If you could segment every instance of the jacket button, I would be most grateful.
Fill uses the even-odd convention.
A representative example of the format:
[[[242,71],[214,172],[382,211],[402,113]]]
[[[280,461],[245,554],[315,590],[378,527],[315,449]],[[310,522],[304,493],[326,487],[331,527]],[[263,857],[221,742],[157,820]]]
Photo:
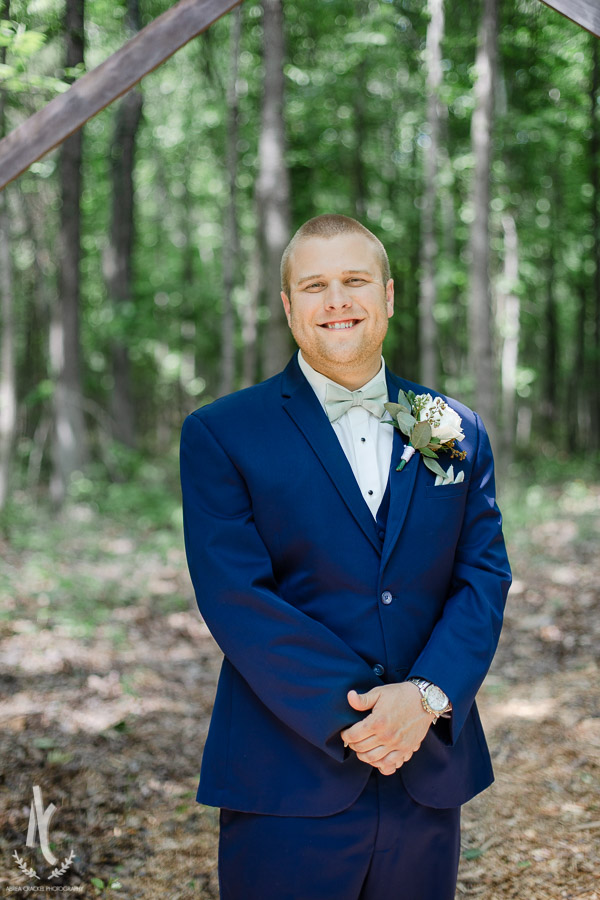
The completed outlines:
[[[388,605],[392,603],[392,599],[393,599],[391,592],[387,591],[384,591],[381,596],[381,600],[384,605]]]
[[[378,676],[383,676],[385,669],[383,665],[378,663],[373,666],[373,672]]]

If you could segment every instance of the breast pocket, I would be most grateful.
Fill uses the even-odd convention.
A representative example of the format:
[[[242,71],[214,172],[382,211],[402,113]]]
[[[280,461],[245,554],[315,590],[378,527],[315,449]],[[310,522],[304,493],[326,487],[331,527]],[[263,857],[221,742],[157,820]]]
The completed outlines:
[[[429,499],[449,499],[462,497],[468,492],[468,483],[463,481],[457,484],[436,485],[427,485],[425,489],[425,496]]]

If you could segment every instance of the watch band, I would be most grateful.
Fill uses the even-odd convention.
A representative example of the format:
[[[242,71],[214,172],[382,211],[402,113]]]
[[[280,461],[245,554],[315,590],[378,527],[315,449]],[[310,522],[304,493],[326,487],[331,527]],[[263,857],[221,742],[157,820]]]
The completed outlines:
[[[424,710],[429,714],[433,716],[434,725],[440,717],[447,718],[451,717],[452,704],[446,694],[439,687],[429,680],[418,677],[412,677],[408,680],[416,685],[421,694],[421,699]],[[438,698],[441,702],[445,701],[445,705],[438,707],[430,706],[428,693],[437,693]]]

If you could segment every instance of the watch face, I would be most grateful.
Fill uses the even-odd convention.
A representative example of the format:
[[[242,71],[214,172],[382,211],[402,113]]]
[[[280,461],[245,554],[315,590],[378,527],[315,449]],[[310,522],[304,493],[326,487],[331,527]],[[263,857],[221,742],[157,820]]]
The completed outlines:
[[[425,692],[428,705],[435,711],[443,711],[447,706],[449,701],[447,696],[441,689],[434,685],[431,685]]]

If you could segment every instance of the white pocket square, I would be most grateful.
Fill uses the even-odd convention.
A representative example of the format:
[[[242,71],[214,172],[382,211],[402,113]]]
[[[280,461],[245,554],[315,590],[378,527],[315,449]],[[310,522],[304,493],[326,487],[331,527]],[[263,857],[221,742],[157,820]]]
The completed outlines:
[[[464,481],[464,471],[460,471],[455,478],[453,465],[450,465],[444,477],[437,475],[435,481],[434,486],[454,484],[458,484]]]

